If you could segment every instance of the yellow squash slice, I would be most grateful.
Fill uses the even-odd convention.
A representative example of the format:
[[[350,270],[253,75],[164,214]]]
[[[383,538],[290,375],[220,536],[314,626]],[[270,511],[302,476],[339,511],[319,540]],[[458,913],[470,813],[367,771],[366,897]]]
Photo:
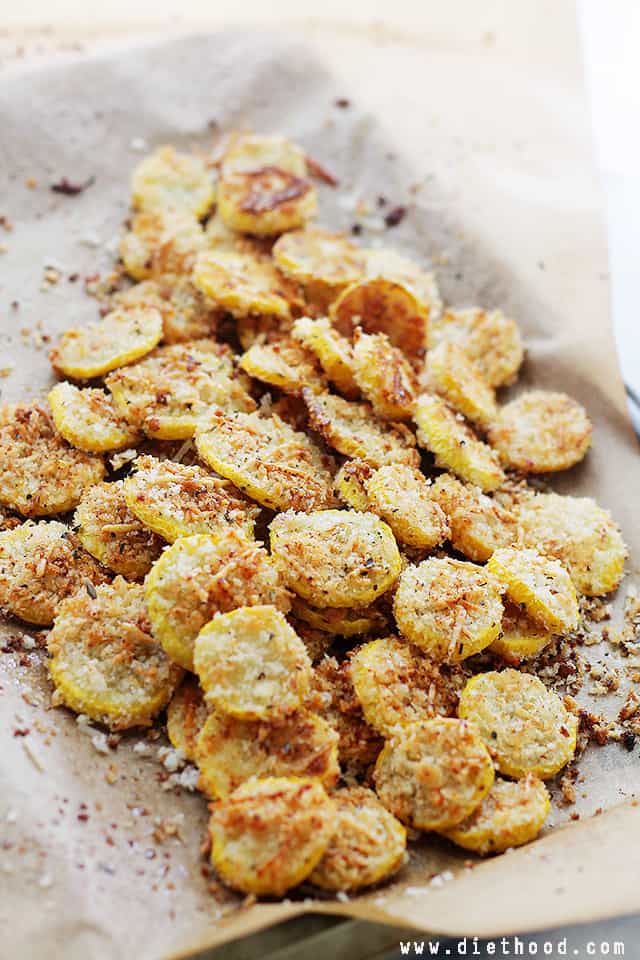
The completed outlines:
[[[66,381],[57,384],[49,393],[47,398],[50,406],[54,425],[63,438],[74,447],[87,452],[102,452],[113,451],[135,446],[140,436],[137,430],[117,412],[109,395],[100,389],[80,388]]]
[[[144,158],[137,166],[132,177],[132,203],[136,208],[151,210],[157,209],[185,211],[199,218],[204,216],[213,204],[215,197],[215,189],[211,175],[204,161],[197,156],[177,152],[172,146],[163,146]]]
[[[432,487],[420,470],[401,464],[394,464],[378,468],[365,483],[369,508],[387,522],[399,542],[419,549],[431,549],[446,540],[449,535],[449,525],[444,512],[431,493]]]
[[[417,379],[412,367],[400,349],[394,347],[386,333],[367,334],[358,329],[355,333],[353,351],[353,362],[354,378],[363,395],[371,404],[376,415],[387,420],[411,420],[417,389]]]
[[[521,337],[516,322],[498,310],[486,311],[479,308],[470,308],[459,310],[446,310],[439,318],[432,318],[429,330],[429,343],[432,348],[444,342],[455,344],[462,348],[488,384],[493,387],[511,384],[515,379],[523,359],[524,351]]]
[[[482,429],[489,427],[496,418],[497,410],[494,391],[483,378],[479,369],[470,359],[462,347],[445,341],[428,353],[426,368],[426,376],[429,386],[467,419]]]
[[[504,585],[507,595],[511,601],[522,606],[531,618],[545,626],[548,630],[559,633],[567,633],[578,625],[579,613],[575,588],[568,573],[559,561],[543,557],[533,549],[502,548],[496,551],[488,562],[487,567]]]
[[[292,326],[292,336],[315,354],[328,379],[344,397],[352,398],[359,396],[360,391],[354,377],[354,363],[353,350],[349,341],[334,329],[327,317],[314,319],[305,316],[297,319]]]

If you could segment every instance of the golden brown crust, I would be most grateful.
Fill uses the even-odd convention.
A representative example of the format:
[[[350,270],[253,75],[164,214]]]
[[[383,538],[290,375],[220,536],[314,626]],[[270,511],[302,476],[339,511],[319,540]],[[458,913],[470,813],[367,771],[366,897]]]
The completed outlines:
[[[432,319],[429,329],[429,342],[432,348],[443,342],[454,343],[462,347],[469,358],[477,367],[487,383],[494,387],[511,384],[515,380],[524,355],[522,340],[516,323],[499,310],[486,311],[479,308],[471,308],[459,310],[446,310],[440,318]]]

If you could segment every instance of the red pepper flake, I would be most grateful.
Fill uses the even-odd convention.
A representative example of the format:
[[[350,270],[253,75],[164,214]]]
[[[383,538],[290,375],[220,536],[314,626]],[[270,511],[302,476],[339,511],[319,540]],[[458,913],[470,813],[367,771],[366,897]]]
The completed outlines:
[[[95,177],[91,176],[84,182],[72,182],[67,177],[63,177],[57,182],[50,185],[50,189],[52,192],[67,196],[75,196],[81,193],[91,186],[95,181]]]
[[[15,728],[13,732],[13,737],[24,737],[30,734],[30,728],[24,727],[26,728]]]
[[[384,217],[387,228],[392,228],[400,224],[406,215],[407,213],[407,207],[400,205],[392,208]]]
[[[342,97],[338,98],[334,101],[334,106],[340,109],[346,109],[351,106],[351,101],[347,98]]]
[[[89,814],[85,812],[81,812],[77,814],[77,820],[81,822],[87,822],[89,819]]]
[[[339,179],[325,167],[307,154],[306,160],[308,171],[311,175],[330,186],[335,187],[339,185]]]

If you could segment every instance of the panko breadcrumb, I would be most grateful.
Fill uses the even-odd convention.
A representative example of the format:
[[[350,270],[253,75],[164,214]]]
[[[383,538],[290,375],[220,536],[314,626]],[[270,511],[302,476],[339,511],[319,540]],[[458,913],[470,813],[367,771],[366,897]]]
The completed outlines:
[[[280,582],[277,568],[261,545],[231,527],[214,535],[196,535],[180,538],[163,552],[146,578],[145,591],[149,614],[154,635],[171,658],[187,669],[192,670],[194,644],[201,629],[218,613],[225,613],[243,606],[271,604],[286,613],[289,608],[288,594]]]
[[[244,720],[277,719],[300,708],[309,690],[311,665],[305,646],[280,611],[269,605],[245,606],[226,613],[216,613],[197,635],[192,661],[210,707]]]
[[[270,524],[271,552],[288,587],[315,606],[356,607],[371,603],[388,590],[398,578],[401,567],[400,555],[390,527],[374,515],[347,511],[325,510],[312,513],[297,513],[291,510],[280,514]]]
[[[63,513],[74,508],[87,488],[101,480],[106,469],[101,458],[75,449],[66,442],[55,429],[49,408],[39,401],[4,406],[0,408],[0,503],[15,510],[27,518]]]
[[[376,764],[374,780],[379,799],[403,823],[420,830],[446,830],[463,821],[482,801],[492,786],[494,779],[494,765],[475,725],[463,720],[439,717],[403,726],[395,731],[384,747]]]
[[[276,510],[296,509],[309,511],[333,505],[331,461],[306,434],[293,429],[276,415],[262,418],[258,413],[217,415],[195,436],[199,455],[218,473],[233,482],[238,488],[261,504]]]
[[[174,694],[167,708],[167,735],[173,747],[178,750],[192,763],[196,762],[195,750],[197,740],[210,712],[202,691],[196,679],[192,675],[188,675]]]
[[[64,380],[57,384],[49,393],[47,398],[50,406],[53,422],[57,430],[66,441],[78,449],[98,453],[134,447],[140,436],[139,432],[124,418],[116,410],[110,396],[101,389],[81,388]]]
[[[486,311],[480,308],[454,309],[445,310],[440,317],[431,318],[429,329],[429,343],[432,348],[443,342],[456,344],[462,348],[490,386],[495,387],[511,384],[515,380],[524,355],[522,340],[516,322],[499,310]]]
[[[162,319],[160,313],[152,308],[114,309],[99,321],[77,328],[68,329],[50,353],[50,360],[55,370],[68,377],[81,380],[102,376],[120,367],[134,362],[153,350],[162,337]]]
[[[333,836],[325,853],[309,877],[311,883],[325,890],[340,891],[352,891],[375,884],[397,872],[404,862],[406,846],[406,829],[380,802],[372,790],[357,786],[336,791],[332,796],[336,806],[336,825]]]
[[[241,784],[252,778],[274,776],[300,776],[317,778],[328,790],[334,786],[339,776],[338,755],[338,734],[325,720],[307,711],[300,711],[278,721],[244,721],[214,710],[208,717],[197,740],[195,754],[200,773],[200,788],[212,798],[226,797]]]
[[[521,605],[531,618],[543,624],[548,630],[559,633],[567,633],[578,625],[579,613],[576,592],[568,573],[559,561],[543,557],[534,550],[526,549],[503,548],[496,550],[488,562],[487,569],[501,581],[510,600]]]
[[[97,484],[86,491],[76,509],[73,523],[79,539],[86,550],[108,568],[130,580],[142,580],[162,551],[163,541],[129,511],[124,494],[124,481],[119,481]]]
[[[534,775],[529,775],[515,782],[499,779],[495,780],[491,789],[482,802],[470,816],[453,828],[443,833],[446,837],[462,848],[484,855],[500,853],[532,841],[541,830],[550,808],[550,797],[544,783]]]
[[[471,677],[461,695],[458,710],[459,716],[475,722],[501,773],[510,777],[519,778],[531,773],[544,780],[552,777],[572,759],[576,745],[577,718],[567,711],[559,697],[537,677],[509,668],[500,672],[492,671]]]
[[[393,421],[411,420],[417,389],[417,379],[412,367],[401,350],[393,346],[388,336],[382,333],[366,334],[359,327],[355,332],[353,350],[353,370],[354,378],[363,395],[371,404],[375,414],[383,419]]]
[[[576,401],[565,394],[533,389],[522,394],[516,399],[502,406],[489,430],[489,441],[498,452],[504,464],[513,469],[526,473],[542,473],[566,470],[584,458],[591,444],[592,426],[583,407]]]
[[[345,456],[363,460],[376,468],[389,463],[405,463],[416,467],[419,463],[419,455],[415,447],[415,439],[412,432],[404,425],[387,423],[376,418],[370,404],[353,402],[331,394],[318,394],[303,389],[302,395],[309,411],[309,423],[323,438],[327,444]]]
[[[410,566],[401,574],[394,601],[394,612],[400,632],[409,640],[429,655],[454,662],[462,660],[484,649],[492,643],[499,634],[503,611],[501,592],[497,579],[483,568],[474,564],[447,558],[430,558],[415,566]]]
[[[411,547],[430,550],[448,538],[450,531],[446,515],[431,493],[431,486],[419,470],[403,464],[395,464],[380,467],[364,482],[369,508],[388,523],[398,541]]]
[[[116,731],[150,724],[159,711],[167,704],[182,674],[180,668],[173,664],[152,636],[145,603],[143,586],[117,577],[112,584],[99,585],[91,590],[83,588],[60,604],[48,642],[50,654],[49,669],[55,688],[54,704],[63,704]]]
[[[0,533],[0,607],[17,617],[32,624],[47,626],[52,624],[61,601],[83,587],[85,583],[96,585],[109,581],[108,572],[85,551],[78,538],[68,527],[57,521],[42,521],[38,523],[29,522]]]
[[[124,481],[124,495],[130,511],[147,527],[172,544],[179,537],[197,534],[213,534],[233,526],[252,538],[254,524],[260,512],[259,508],[249,500],[228,480],[210,473],[198,465],[191,465],[146,456],[135,459],[133,473]]]
[[[209,826],[211,841],[211,860],[220,877],[231,887],[244,893],[265,896],[281,896],[308,877],[325,852],[336,828],[335,804],[317,781],[287,777],[256,779],[241,786],[229,797],[213,806]]]

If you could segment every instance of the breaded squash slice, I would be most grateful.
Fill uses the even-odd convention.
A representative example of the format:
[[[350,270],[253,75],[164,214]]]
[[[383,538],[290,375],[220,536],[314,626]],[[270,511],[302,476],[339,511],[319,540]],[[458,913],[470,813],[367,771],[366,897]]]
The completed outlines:
[[[189,276],[194,266],[198,253],[206,248],[205,236],[201,225],[196,217],[190,214],[173,210],[154,209],[140,211],[134,215],[120,242],[120,255],[126,272],[135,280],[139,281],[168,277]]]
[[[359,396],[360,390],[355,380],[353,350],[349,341],[334,329],[328,318],[322,317],[315,319],[305,316],[296,319],[291,330],[292,336],[315,354],[326,376],[336,389],[346,398],[354,398]]]
[[[376,763],[374,782],[379,799],[401,822],[420,830],[446,830],[463,821],[482,802],[494,782],[494,765],[475,725],[458,719],[438,717],[398,728],[386,743]]]
[[[265,256],[243,252],[217,251],[204,251],[198,256],[193,273],[194,283],[211,301],[239,318],[253,314],[286,318],[290,316],[289,282],[274,267],[272,261]]]
[[[222,159],[217,199],[219,213],[223,222],[233,230],[260,236],[279,234],[301,227],[317,212],[317,193],[307,175],[307,162],[304,152],[296,145],[279,136],[238,135],[232,139]]]
[[[315,629],[321,630],[334,636],[351,637],[365,635],[373,635],[381,632],[388,626],[389,621],[380,603],[373,604],[363,607],[346,608],[314,607],[298,596],[292,595],[292,612],[294,616],[307,623]]]
[[[213,475],[198,465],[191,465],[145,456],[134,461],[134,471],[124,482],[124,494],[128,508],[144,525],[170,543],[181,537],[196,534],[214,534],[232,527],[252,538],[254,525],[261,509],[247,499],[234,485],[224,478]]]
[[[524,393],[500,408],[496,419],[489,429],[489,441],[498,452],[503,463],[510,468],[526,473],[541,473],[562,471],[570,468],[584,458],[591,444],[592,425],[582,405],[565,394],[539,390],[533,390]]]
[[[304,645],[281,611],[270,605],[242,606],[228,613],[216,613],[211,621],[204,626],[196,638],[193,657],[194,667],[204,691],[206,701],[212,708],[243,720],[276,720],[299,709],[308,693],[311,673],[311,663]]]
[[[419,466],[419,455],[415,448],[415,438],[408,428],[400,424],[391,424],[378,420],[369,404],[352,402],[331,394],[316,394],[308,390],[303,390],[302,395],[309,412],[310,426],[317,431],[330,446],[346,456],[363,460],[376,468],[389,463],[404,463],[414,466]]]
[[[217,415],[196,436],[196,445],[200,456],[212,469],[232,482],[241,490],[262,505],[275,510],[297,509],[310,511],[332,505],[335,501],[332,491],[332,461],[303,433],[295,430],[277,416],[262,417],[257,413],[248,414],[239,413],[231,415]]]
[[[162,335],[162,319],[160,313],[152,308],[132,308],[127,310],[113,310],[102,319],[79,328],[72,328],[63,333],[57,345],[50,353],[51,363],[57,372],[74,379],[89,379],[102,376],[117,368],[134,362],[150,352],[158,343]]]
[[[212,177],[203,159],[195,155],[179,153],[171,146],[162,146],[144,158],[136,167],[132,176],[132,205],[138,209],[151,210],[158,209],[184,211],[198,218],[205,216],[215,200],[215,189]]]
[[[321,510],[311,513],[298,513],[291,511],[279,514],[270,525],[271,552],[288,587],[313,605],[339,608],[363,606],[372,603],[395,583],[400,573],[401,565],[400,555],[391,530],[383,521],[371,514],[337,510]]]
[[[403,464],[395,464],[379,467],[365,483],[369,508],[387,522],[400,543],[422,549],[431,549],[447,539],[450,531],[446,515],[431,493],[432,487],[420,470]]]
[[[457,662],[483,650],[493,642],[499,634],[503,613],[501,590],[497,579],[483,568],[471,563],[445,558],[430,558],[415,566],[408,566],[401,575],[394,600],[394,612],[400,633],[433,658]]]
[[[273,259],[282,272],[307,288],[312,299],[325,307],[329,306],[341,291],[365,275],[365,257],[363,252],[351,242],[345,233],[334,233],[315,227],[308,226],[304,229],[292,231],[284,234],[277,240],[273,248]]]
[[[430,489],[432,498],[441,506],[448,520],[451,544],[458,551],[475,562],[484,562],[499,548],[518,544],[521,532],[518,512],[504,505],[498,500],[483,493],[478,486],[464,484],[449,474],[443,474],[435,480]]]
[[[356,459],[352,460],[346,460],[337,473],[334,482],[334,489],[337,495],[342,502],[353,509],[361,512],[365,512],[370,509],[370,505],[367,493],[367,482],[373,475],[375,471],[368,463],[362,460]]]
[[[433,321],[439,317],[442,310],[442,303],[434,274],[424,269],[414,261],[400,254],[393,249],[385,247],[377,247],[365,249],[366,261],[366,272],[368,277],[380,277],[392,280],[409,289],[428,312],[429,320]],[[402,344],[397,344],[403,349]]]
[[[351,660],[346,659],[339,663],[333,656],[324,656],[313,670],[308,706],[332,727],[338,735],[338,757],[342,768],[347,776],[358,777],[366,774],[374,763],[383,745],[383,739],[365,718],[353,684]]]
[[[354,378],[363,395],[371,404],[376,415],[386,420],[411,420],[417,389],[417,379],[412,367],[400,349],[393,346],[388,336],[382,333],[366,334],[359,328],[354,332],[353,363]]]
[[[29,522],[0,532],[0,607],[10,614],[32,624],[47,626],[52,624],[59,605],[63,600],[83,587],[85,583],[96,585],[107,582],[109,578],[107,571],[84,550],[77,537],[68,527],[57,521],[42,521],[38,523]]]
[[[239,365],[247,374],[269,385],[295,396],[300,396],[305,386],[314,392],[320,393],[327,388],[326,380],[314,354],[295,340],[287,337],[276,343],[268,344],[255,343],[240,358]]]
[[[185,439],[193,435],[198,425],[216,410],[234,410],[249,411],[255,409],[255,402],[247,393],[235,369],[233,355],[228,345],[205,339],[159,348],[143,361],[111,374],[105,379],[116,407],[123,415],[155,439]]]
[[[244,893],[262,896],[281,896],[307,878],[324,854],[336,827],[335,805],[317,781],[287,777],[254,780],[241,786],[231,796],[212,807],[209,829],[211,840],[211,861],[221,879],[229,886]]]
[[[67,512],[76,506],[85,490],[103,478],[105,467],[102,458],[75,449],[66,442],[54,427],[50,410],[46,404],[35,400],[29,403],[10,404],[0,407],[0,503],[27,517],[37,517]]]
[[[428,353],[426,364],[426,381],[430,388],[445,399],[451,407],[480,428],[485,430],[494,422],[497,412],[494,390],[485,381],[478,367],[471,361],[463,348],[454,343],[444,341]]]
[[[332,796],[336,806],[336,828],[326,851],[308,879],[312,884],[326,890],[337,891],[355,891],[382,881],[397,872],[404,863],[406,847],[406,830],[398,820],[384,808],[372,791],[363,787],[355,786],[336,791]]]
[[[462,348],[490,387],[497,387],[514,383],[524,355],[523,344],[517,324],[499,310],[487,311],[475,308],[445,310],[440,317],[431,318],[429,330],[429,346],[436,347],[443,342],[455,344]]]
[[[440,398],[431,394],[423,394],[416,400],[414,418],[418,428],[417,439],[419,444],[434,454],[437,465],[454,473],[461,479],[478,486],[483,492],[489,492],[498,488],[503,482],[505,478],[496,454],[488,445],[479,440],[465,422],[462,416],[456,413]]]
[[[91,590],[83,588],[60,604],[48,642],[50,654],[49,669],[55,688],[54,704],[65,706],[115,730],[148,725],[167,703],[182,675],[180,668],[173,664],[151,635],[142,586],[117,577],[112,584],[99,585]]]
[[[167,735],[173,747],[181,752],[188,761],[196,763],[195,751],[197,740],[210,712],[202,691],[196,679],[192,675],[188,675],[175,692],[167,708]]]
[[[487,568],[503,585],[509,599],[523,608],[531,618],[542,624],[551,632],[566,633],[578,626],[579,612],[575,588],[568,573],[559,561],[544,557],[532,549],[503,548],[496,551],[488,561]]]
[[[311,777],[320,781],[328,790],[334,786],[339,776],[338,756],[338,734],[325,720],[307,711],[299,711],[276,722],[245,721],[214,711],[208,717],[197,740],[195,754],[200,773],[200,788],[212,798],[225,798],[247,780],[271,776],[292,776]]]
[[[581,498],[550,493],[537,495],[523,503],[518,511],[525,545],[560,561],[569,573],[577,590],[587,596],[599,596],[615,590],[622,579],[627,551],[621,532],[609,513],[590,498]]]
[[[494,653],[512,663],[535,656],[550,643],[554,636],[540,621],[534,620],[518,605],[506,599],[504,606],[504,611],[500,633],[488,648]]]
[[[142,580],[151,568],[152,564],[159,557],[164,542],[129,511],[124,495],[124,481],[96,484],[85,492],[76,509],[73,522],[78,538],[86,550],[106,567],[129,580]]]
[[[543,826],[550,809],[550,796],[544,784],[538,777],[530,775],[516,781],[497,779],[480,805],[462,822],[443,834],[459,847],[484,855],[500,853],[527,843],[536,838]]]
[[[479,730],[483,740],[491,752],[499,771],[508,777],[519,778],[532,774],[544,780],[552,777],[572,759],[576,746],[577,718],[567,711],[559,697],[545,686],[538,677],[509,668],[499,672],[493,671],[476,675],[469,680],[461,695],[458,711],[460,716],[473,722]]]
[[[47,398],[55,427],[64,439],[73,446],[81,450],[98,453],[119,450],[135,446],[141,434],[124,418],[117,412],[109,395],[101,389],[80,388],[66,381],[57,384],[49,393]]]
[[[419,649],[396,637],[387,637],[367,643],[358,648],[351,658],[351,675],[355,691],[367,721],[384,737],[392,736],[397,727],[438,716],[455,716],[459,692],[464,681],[464,673],[461,668],[445,664],[439,664],[424,656]]]
[[[195,286],[189,276],[160,277],[153,280],[144,281],[116,294],[112,299],[113,306],[125,309],[135,307],[151,307],[159,311],[162,318],[162,340],[165,345],[190,341],[214,336],[223,314],[220,308],[215,307]]]
[[[193,670],[193,650],[199,631],[218,613],[225,613],[244,606],[272,604],[286,613],[289,608],[288,594],[280,582],[278,571],[264,548],[235,529],[230,528],[211,536],[197,535],[180,538],[163,552],[146,578],[145,592],[153,633],[171,658],[187,669]]]

